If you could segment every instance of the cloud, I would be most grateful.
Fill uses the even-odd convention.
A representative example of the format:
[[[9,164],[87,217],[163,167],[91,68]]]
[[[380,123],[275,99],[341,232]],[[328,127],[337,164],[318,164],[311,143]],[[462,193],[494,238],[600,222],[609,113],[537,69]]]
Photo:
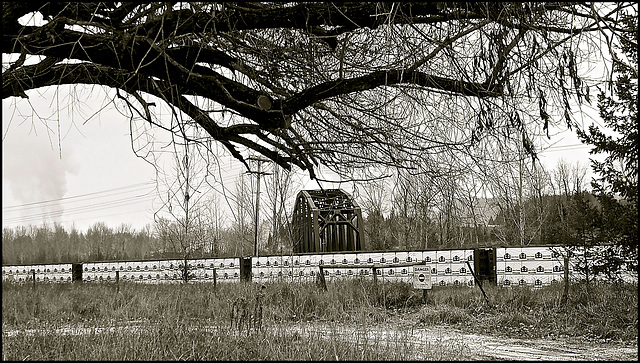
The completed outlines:
[[[25,134],[20,128],[8,132],[3,141],[3,182],[7,182],[12,195],[18,203],[23,204],[46,201],[51,201],[37,206],[21,209],[20,216],[23,217],[40,215],[40,217],[26,219],[24,224],[43,222],[54,222],[60,220],[64,211],[63,206],[59,199],[64,198],[67,192],[67,174],[77,172],[77,167],[70,156],[72,145],[62,143],[62,153],[58,147],[57,138],[53,134],[51,142],[46,135]]]

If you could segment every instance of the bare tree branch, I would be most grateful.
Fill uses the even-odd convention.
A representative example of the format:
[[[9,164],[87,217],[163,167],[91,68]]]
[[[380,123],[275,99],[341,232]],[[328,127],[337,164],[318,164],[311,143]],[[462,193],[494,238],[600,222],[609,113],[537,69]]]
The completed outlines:
[[[124,103],[152,125],[162,126],[148,106],[158,98],[178,114],[185,115],[242,162],[254,151],[289,169],[295,165],[315,177],[315,168],[322,163],[343,176],[376,163],[414,170],[427,170],[416,164],[435,165],[441,154],[465,167],[465,155],[477,160],[485,157],[477,146],[484,137],[509,147],[509,134],[533,134],[564,122],[571,126],[570,103],[581,102],[589,80],[577,71],[583,65],[602,60],[608,51],[596,45],[603,34],[612,42],[625,30],[615,22],[620,12],[637,12],[637,5],[625,3],[441,3],[437,2],[363,3],[148,3],[4,2],[3,6],[2,51],[16,58],[3,64],[3,98],[29,96],[29,90],[73,84],[98,84],[124,91],[137,100]],[[37,14],[41,15],[41,22],[24,20]],[[230,119],[220,119],[220,112],[231,115]]]

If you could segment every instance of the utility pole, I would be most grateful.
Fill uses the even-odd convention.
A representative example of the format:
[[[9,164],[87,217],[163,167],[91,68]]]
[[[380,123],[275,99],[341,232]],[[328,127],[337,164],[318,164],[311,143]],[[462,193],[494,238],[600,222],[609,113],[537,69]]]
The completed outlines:
[[[518,146],[519,170],[519,182],[518,186],[519,200],[518,205],[519,203],[519,232],[520,242],[521,246],[524,245],[524,223],[523,202],[522,198],[523,188],[523,163],[522,146],[525,140],[525,136],[522,132],[522,142]]]
[[[520,244],[524,246],[524,222],[523,201],[522,197],[523,189],[523,170],[522,172],[523,162],[522,155],[519,155],[520,159],[519,164],[519,224],[520,240]]]
[[[248,160],[253,160],[258,162],[257,181],[256,204],[256,209],[254,225],[254,256],[258,258],[258,231],[259,211],[260,189],[260,178],[262,174],[267,175],[271,175],[268,173],[261,173],[261,163],[270,161],[268,159],[260,158],[248,158]]]
[[[272,213],[272,242],[273,247],[278,245],[276,235],[277,237],[277,225],[278,221],[277,216],[277,210],[278,192],[280,191],[279,184],[279,173],[278,168],[274,162],[273,171],[274,169],[273,187],[274,195]]]

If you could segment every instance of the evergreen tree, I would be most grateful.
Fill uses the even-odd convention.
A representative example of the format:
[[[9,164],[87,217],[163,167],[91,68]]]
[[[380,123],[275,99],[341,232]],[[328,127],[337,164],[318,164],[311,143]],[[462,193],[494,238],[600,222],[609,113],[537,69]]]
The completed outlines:
[[[608,153],[603,162],[591,160],[593,171],[600,176],[592,181],[592,186],[602,205],[603,228],[612,243],[621,248],[630,268],[637,268],[638,226],[637,220],[638,186],[638,137],[637,114],[638,92],[637,84],[638,78],[637,52],[638,48],[638,29],[636,16],[625,16],[620,23],[621,34],[619,48],[621,54],[612,53],[614,74],[618,77],[611,81],[610,96],[604,90],[598,94],[598,109],[606,127],[614,131],[616,135],[609,135],[595,125],[591,125],[587,131],[577,130],[578,136],[583,143],[595,145],[590,154]]]

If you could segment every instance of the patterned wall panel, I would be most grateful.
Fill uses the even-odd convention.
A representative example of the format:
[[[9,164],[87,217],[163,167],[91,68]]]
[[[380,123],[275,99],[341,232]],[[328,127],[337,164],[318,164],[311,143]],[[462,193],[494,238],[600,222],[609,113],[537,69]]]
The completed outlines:
[[[383,256],[383,253],[379,252],[371,252],[366,254],[366,263],[369,264],[378,264],[380,260]]]
[[[93,263],[83,263],[83,282],[91,282],[93,278],[95,275],[95,264]]]
[[[396,253],[394,252],[390,252],[386,253],[382,253],[380,257],[377,262],[381,264],[388,264],[397,263],[397,261],[393,261],[396,259]]]
[[[50,282],[58,282],[58,276],[60,272],[60,268],[61,268],[59,264],[53,264],[49,265],[49,271],[47,274],[50,280]]]
[[[223,259],[219,259],[220,263],[224,265],[224,268],[221,268],[217,275],[217,281],[224,282],[236,282],[240,280],[240,258],[227,258]]]
[[[451,250],[440,250],[439,252],[438,250],[436,254],[437,258],[437,262],[440,264],[450,264],[451,262],[452,257]]]
[[[370,253],[365,252],[363,253],[357,253],[356,256],[360,264],[365,264],[370,263],[367,261],[371,258],[372,262],[373,261],[372,254]]]
[[[289,255],[284,255],[286,256],[281,256],[280,263],[281,266],[285,268],[289,268],[294,265],[294,261],[293,257]]]
[[[342,254],[337,254],[331,253],[333,254],[327,254],[325,259],[324,260],[326,264],[327,259],[329,261],[328,264],[332,266],[337,266],[342,265]],[[334,270],[336,269],[331,269]]]
[[[72,280],[72,264],[68,263],[69,264],[59,264],[58,266],[58,270],[57,281],[60,282],[71,282]]]
[[[470,249],[457,249],[453,250],[442,250],[381,252],[333,253],[308,255],[278,256],[262,256],[252,260],[252,277],[256,282],[279,281],[315,281],[319,263],[334,266],[325,270],[328,280],[359,277],[372,279],[371,269],[360,267],[364,265],[387,265],[377,271],[379,280],[412,282],[413,266],[399,266],[408,263],[426,263],[432,270],[432,284],[445,286],[466,284],[473,287],[473,277],[465,261],[470,261],[473,267],[474,250]],[[546,286],[564,280],[564,264],[561,256],[555,254],[550,247],[525,246],[521,247],[496,247],[496,272],[499,286],[515,286],[522,285],[534,287]],[[180,282],[182,260],[175,260],[87,263],[83,264],[83,280],[88,282],[113,281],[118,270],[120,279],[138,282]],[[2,266],[2,280],[11,279],[24,282],[31,280],[31,270],[36,271],[36,281],[47,281],[56,282],[71,281],[72,264],[50,264],[44,265]],[[195,282],[213,280],[212,263],[216,271],[216,280],[222,282],[234,282],[240,280],[240,258],[216,258],[212,259],[196,259],[189,261]],[[580,277],[572,272],[575,258],[570,261],[569,274],[574,279]]]
[[[260,256],[252,259],[252,277],[256,282],[261,283],[266,282],[267,278],[265,275],[265,273],[267,270],[266,264],[268,260],[268,256]]]
[[[288,269],[287,276],[291,281],[296,282],[304,282],[309,280],[309,273],[313,268],[310,266],[305,266],[303,262],[301,265],[299,260],[296,266],[296,261],[294,257],[294,263],[292,268]]]
[[[359,257],[362,262],[363,263],[367,264],[371,264],[375,263],[380,260],[381,254],[376,252],[368,252],[366,253],[358,254]]]
[[[437,251],[431,250],[429,251],[424,251],[422,255],[423,255],[422,258],[425,263],[437,263]]]
[[[163,261],[159,261],[159,268],[162,274],[163,274],[167,271],[169,271],[169,265],[170,267],[169,261],[165,260],[161,260]]]
[[[498,278],[498,284],[501,286],[527,286],[537,288],[550,285],[554,280],[558,281],[563,279],[563,264],[556,256],[555,258],[549,247],[529,246],[522,247],[502,247],[496,249],[496,270]]]
[[[2,266],[2,281],[9,281],[13,282],[15,281],[14,277],[15,275],[14,274],[11,266]]]
[[[458,280],[458,285],[463,283],[463,282],[468,274],[470,277],[470,272],[466,264],[465,255],[465,250],[451,250],[450,253],[451,261],[449,266],[450,270],[450,281],[455,285]]]
[[[420,264],[424,262],[423,253],[422,251],[412,251],[407,253],[408,257],[412,260],[408,262],[412,262],[417,264]]]
[[[2,277],[3,281],[20,282],[22,281],[18,280],[22,277],[22,278],[24,282],[24,275],[22,273],[22,266],[2,266]]]
[[[350,253],[348,254],[344,253],[346,254],[334,254],[337,263],[343,266],[353,266],[354,262],[358,255]]]
[[[18,282],[22,282],[26,281],[27,274],[26,273],[26,266],[2,266],[2,281]],[[23,271],[24,268],[24,273]]]
[[[176,282],[181,280],[182,272],[180,267],[182,264],[182,260],[173,259],[171,260],[167,260],[166,263],[168,268],[165,272],[163,278],[168,282]],[[219,266],[214,266],[217,268]]]
[[[464,259],[469,262],[472,267],[474,263],[474,250],[472,249],[467,249],[465,250],[464,251]]]
[[[304,259],[304,262],[305,266],[309,266],[317,268],[319,264],[320,258],[321,260],[321,255],[319,254],[314,254],[310,255],[306,255]],[[307,261],[308,259],[309,263],[307,265]]]
[[[160,278],[159,282],[167,282],[168,280],[169,274],[173,272],[171,271],[170,266],[170,262],[167,260],[159,260],[157,265],[157,272],[160,276]]]
[[[206,259],[205,265],[206,267],[207,280],[213,282],[215,275],[215,280],[217,284],[218,279],[219,263],[214,257],[213,259]]]
[[[2,277],[3,281],[8,281],[22,283],[29,281],[33,281],[33,274],[31,270],[36,271],[36,281],[47,282],[56,282],[65,281],[65,277],[70,277],[71,275],[67,266],[72,266],[69,264],[51,264],[47,265],[33,265],[11,266],[2,266]],[[61,268],[66,268],[64,273]]]
[[[32,276],[31,270],[32,270],[34,266],[30,265],[27,265],[23,266],[23,274],[25,281],[31,280]]]
[[[44,281],[45,271],[45,267],[42,265],[34,265],[33,268],[35,269],[36,273],[36,281],[40,281],[40,282]]]
[[[207,273],[208,266],[206,265],[207,259],[194,259],[191,264],[193,266],[190,272],[192,276],[193,282],[202,282],[206,281],[204,275],[206,274],[208,276],[212,274],[210,270],[208,274]],[[153,269],[152,272],[152,278],[156,279],[155,278],[157,269]],[[156,267],[157,268],[157,264]]]
[[[387,278],[389,278],[389,281],[401,282],[412,283],[412,274],[409,274],[410,266],[397,266],[399,267],[385,268],[387,274]],[[393,271],[392,275],[388,274]]]

